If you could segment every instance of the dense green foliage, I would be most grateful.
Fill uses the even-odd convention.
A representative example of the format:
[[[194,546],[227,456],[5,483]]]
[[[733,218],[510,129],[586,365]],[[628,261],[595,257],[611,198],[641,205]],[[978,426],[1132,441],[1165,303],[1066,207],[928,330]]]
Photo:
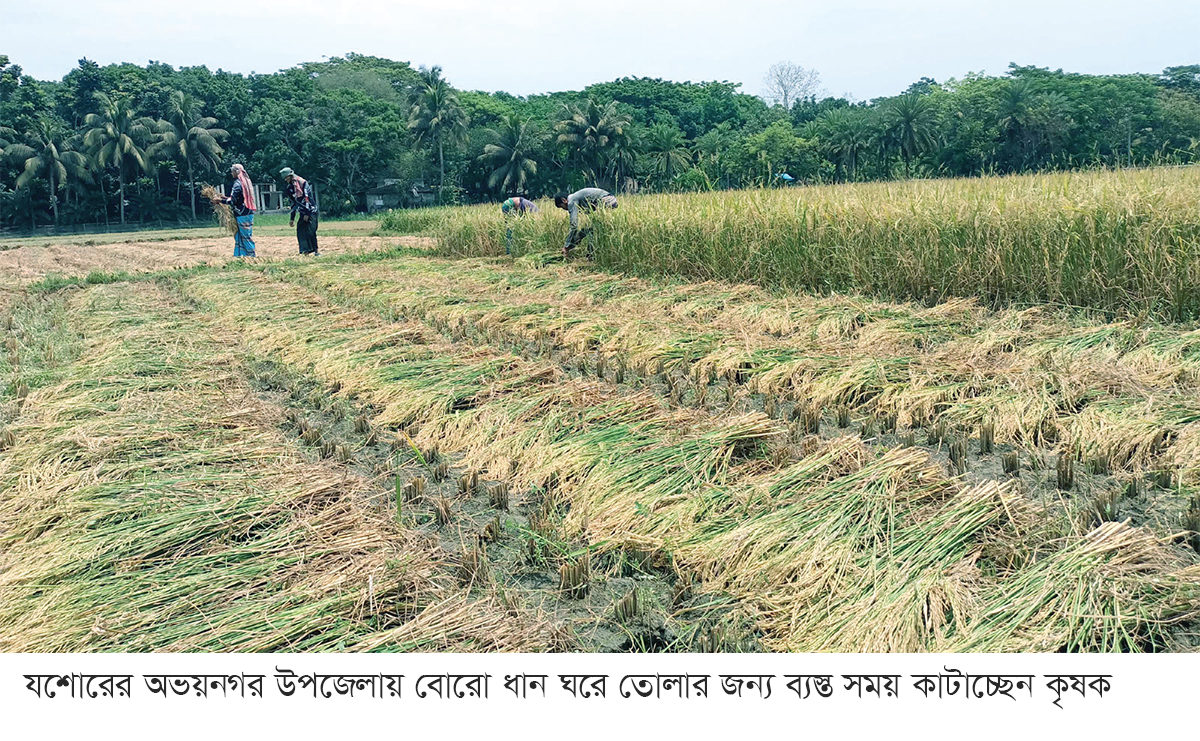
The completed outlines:
[[[1089,76],[1015,65],[1001,78],[973,74],[939,83],[925,77],[896,96],[857,104],[840,98],[800,99],[788,110],[739,91],[740,84],[627,78],[568,92],[528,96],[455,90],[438,69],[416,70],[407,63],[353,54],[273,73],[245,75],[155,63],[100,66],[85,59],[59,82],[35,81],[3,55],[0,63],[0,226],[163,221],[191,218],[198,183],[221,181],[228,163],[243,162],[255,181],[272,180],[285,164],[318,184],[322,209],[332,215],[365,210],[368,190],[390,184],[406,206],[414,186],[427,187],[444,202],[479,202],[518,192],[534,196],[590,184],[619,190],[691,191],[780,184],[784,171],[801,183],[884,180],[906,177],[957,176],[1193,162],[1200,158],[1200,65],[1172,67],[1159,74]]]

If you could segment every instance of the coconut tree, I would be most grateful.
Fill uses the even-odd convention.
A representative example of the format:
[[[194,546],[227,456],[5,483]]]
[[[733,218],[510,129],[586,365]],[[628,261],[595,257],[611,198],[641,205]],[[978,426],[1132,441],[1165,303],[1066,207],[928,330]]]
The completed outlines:
[[[445,171],[444,144],[460,141],[467,129],[468,117],[460,105],[457,96],[446,80],[441,77],[441,67],[435,66],[422,73],[422,79],[416,90],[410,112],[408,127],[415,133],[418,142],[428,142],[437,149],[439,165],[439,191],[444,187]]]
[[[597,184],[610,170],[618,180],[625,160],[632,160],[632,151],[628,144],[628,130],[631,120],[629,116],[619,112],[614,101],[602,106],[590,98],[584,106],[564,105],[560,110],[560,119],[555,126],[558,144],[568,146],[583,169]]]
[[[125,189],[127,172],[149,172],[151,159],[147,156],[145,147],[157,130],[157,123],[151,119],[137,116],[126,96],[111,97],[103,93],[97,93],[96,97],[100,108],[99,113],[89,113],[85,118],[84,146],[88,149],[97,167],[102,169],[114,167],[118,170],[119,193],[121,205],[121,224],[125,225]]]
[[[937,122],[937,115],[928,97],[914,92],[893,98],[884,105],[882,110],[883,122],[883,133],[886,143],[900,150],[905,163],[905,177],[911,177],[911,160],[933,146]]]
[[[523,190],[528,180],[537,173],[537,162],[529,156],[531,149],[535,147],[537,137],[530,131],[527,123],[517,114],[501,116],[498,129],[487,129],[487,135],[493,138],[493,142],[486,144],[479,159],[488,162],[493,169],[488,179],[488,186],[507,192],[515,192]]]
[[[75,149],[62,122],[47,116],[41,116],[34,121],[31,130],[25,135],[25,143],[10,144],[4,151],[7,157],[23,162],[23,170],[16,180],[17,189],[28,187],[31,182],[38,178],[46,178],[49,183],[49,199],[55,226],[58,227],[59,217],[57,190],[67,184],[68,178],[90,180],[87,158]]]
[[[692,153],[686,148],[684,135],[678,128],[669,124],[657,123],[649,129],[645,136],[643,154],[648,159],[651,171],[657,180],[664,186],[668,186],[676,175],[688,169],[692,161]]]
[[[634,171],[635,162],[639,147],[637,142],[631,137],[624,134],[615,138],[610,145],[606,159],[606,166],[614,191],[631,181],[628,174]]]
[[[183,164],[186,168],[191,196],[192,219],[196,219],[196,189],[195,172],[198,167],[201,171],[216,170],[220,167],[223,150],[218,141],[229,137],[228,131],[217,127],[217,118],[202,116],[202,102],[183,91],[175,91],[170,95],[165,122],[160,128],[158,141],[148,149],[150,157],[168,156]]]

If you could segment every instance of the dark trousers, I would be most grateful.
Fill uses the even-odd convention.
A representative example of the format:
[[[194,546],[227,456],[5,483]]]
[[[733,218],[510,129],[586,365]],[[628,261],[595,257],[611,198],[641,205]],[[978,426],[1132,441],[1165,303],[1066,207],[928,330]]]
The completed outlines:
[[[592,227],[577,229],[569,234],[568,241],[569,249],[573,249],[586,240],[587,244],[587,260],[594,260],[594,245],[592,235]]]
[[[318,223],[318,215],[315,213],[305,218],[304,216],[300,216],[296,227],[300,254],[311,254],[318,253],[317,235]]]

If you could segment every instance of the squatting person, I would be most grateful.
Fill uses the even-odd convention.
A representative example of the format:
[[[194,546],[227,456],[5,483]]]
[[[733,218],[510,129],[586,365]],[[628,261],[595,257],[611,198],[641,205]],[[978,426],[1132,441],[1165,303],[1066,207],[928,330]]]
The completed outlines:
[[[256,257],[256,246],[252,238],[252,226],[256,206],[252,184],[243,165],[234,163],[229,170],[234,180],[229,196],[222,200],[230,206],[236,220],[234,257]]]
[[[318,211],[311,184],[299,176],[288,166],[279,171],[286,184],[286,191],[292,204],[290,216],[289,226],[296,226],[300,254],[319,256],[317,239],[318,219]],[[300,217],[299,224],[295,224],[298,212]]]
[[[540,210],[537,205],[528,199],[521,197],[515,197],[505,200],[501,205],[501,210],[503,215],[508,216],[514,215],[519,216],[523,216],[527,213],[536,213]],[[511,224],[506,227],[506,254],[512,254],[512,249],[513,233]]]
[[[601,188],[584,188],[573,193],[569,194],[562,192],[556,195],[554,199],[555,206],[568,211],[570,218],[570,229],[563,250],[564,257],[568,256],[571,249],[576,246],[586,237],[588,242],[587,255],[589,260],[594,259],[594,250],[591,238],[591,228],[580,230],[578,226],[578,213],[581,206],[590,211],[594,211],[602,205],[609,208],[615,209],[618,205],[616,197]]]

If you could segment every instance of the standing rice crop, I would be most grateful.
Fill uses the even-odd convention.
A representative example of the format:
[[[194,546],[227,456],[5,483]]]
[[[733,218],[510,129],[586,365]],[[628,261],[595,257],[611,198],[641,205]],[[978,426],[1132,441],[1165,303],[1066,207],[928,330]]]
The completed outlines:
[[[989,304],[1052,303],[1179,318],[1200,315],[1200,201],[1200,168],[1164,168],[1143,170],[897,182],[691,194],[622,197],[620,210],[592,213],[599,265],[650,275],[755,283],[773,287],[822,291],[857,291],[886,297],[931,300],[974,296]],[[505,223],[495,207],[471,207],[440,211],[436,225],[425,225],[448,253],[460,255],[503,255]],[[523,251],[560,248],[566,226],[552,209],[514,225]]]

